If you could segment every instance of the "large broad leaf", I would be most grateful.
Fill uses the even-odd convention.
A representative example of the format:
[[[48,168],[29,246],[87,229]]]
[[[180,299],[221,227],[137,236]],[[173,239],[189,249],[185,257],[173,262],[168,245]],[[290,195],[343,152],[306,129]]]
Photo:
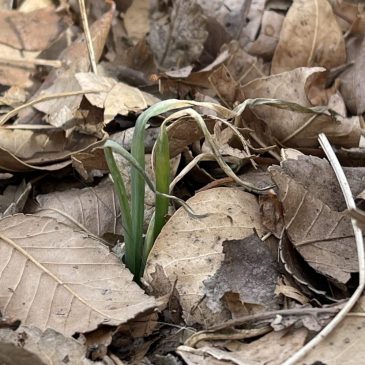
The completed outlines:
[[[188,200],[188,204],[199,214],[210,213],[207,217],[199,219],[190,217],[183,209],[178,210],[164,227],[156,241],[148,259],[145,277],[150,283],[156,292],[163,294],[176,282],[176,288],[186,324],[199,323],[204,326],[226,320],[232,315],[218,305],[219,299],[225,294],[224,292],[238,289],[245,290],[234,282],[242,277],[238,275],[230,281],[232,285],[228,286],[224,283],[225,274],[222,269],[217,276],[217,271],[227,265],[229,269],[227,250],[231,252],[242,249],[238,241],[232,241],[222,245],[225,240],[240,240],[252,235],[256,231],[260,234],[264,233],[260,220],[259,207],[255,196],[237,189],[223,188],[216,188],[196,194],[193,198]],[[204,282],[209,278],[214,279],[214,283],[221,286],[221,290],[213,299],[212,292],[207,296],[207,292],[212,283]],[[240,299],[245,302],[247,295],[239,291]],[[257,266],[262,262],[262,256],[257,256]],[[237,267],[236,273],[246,274],[243,268],[240,273]],[[250,254],[254,255],[251,250]],[[245,263],[246,267],[250,266]]]
[[[274,55],[272,63],[272,74],[290,70],[298,67],[305,66],[309,67],[316,66],[322,66],[330,69],[346,62],[346,53],[344,39],[340,28],[333,13],[331,6],[327,0],[295,0],[288,12],[283,24],[279,42]]]
[[[132,275],[106,247],[83,232],[77,231],[51,218],[19,214],[0,220],[0,310],[4,315],[20,319],[24,325],[31,324],[41,329],[52,328],[66,335],[94,330],[99,324],[118,325],[132,319],[138,314],[156,307],[154,298],[146,296],[140,288],[132,280]]]

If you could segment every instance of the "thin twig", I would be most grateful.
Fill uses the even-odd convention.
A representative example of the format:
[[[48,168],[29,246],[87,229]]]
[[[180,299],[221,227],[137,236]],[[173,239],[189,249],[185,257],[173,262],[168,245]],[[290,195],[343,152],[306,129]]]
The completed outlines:
[[[351,219],[354,232],[357,249],[359,268],[359,283],[356,290],[340,311],[327,326],[310,341],[297,352],[283,363],[283,365],[293,365],[295,364],[308,353],[333,331],[336,327],[348,314],[351,309],[362,295],[365,285],[365,260],[363,238],[361,229],[357,225],[355,220]],[[355,208],[355,203],[347,179],[339,162],[325,134],[321,133],[319,136],[319,141],[326,155],[332,166],[342,190],[348,209],[352,209]]]
[[[98,74],[97,73],[96,59],[94,50],[91,36],[89,28],[86,10],[85,4],[84,0],[79,0],[79,5],[81,17],[83,25],[83,29],[85,34],[85,37],[89,54],[90,63],[94,74]]]
[[[73,96],[86,94],[93,93],[97,93],[105,91],[106,90],[79,90],[77,91],[66,92],[51,94],[41,95],[41,96],[26,103],[21,105],[18,107],[5,114],[0,120],[0,126],[4,124],[11,118],[18,114],[20,111],[37,104],[42,102],[51,100],[59,98]]]

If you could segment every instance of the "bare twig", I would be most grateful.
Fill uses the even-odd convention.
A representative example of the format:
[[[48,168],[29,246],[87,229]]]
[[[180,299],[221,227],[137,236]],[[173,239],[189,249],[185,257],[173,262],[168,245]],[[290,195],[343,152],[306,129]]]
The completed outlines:
[[[283,365],[292,365],[297,364],[299,360],[307,354],[335,329],[338,324],[346,317],[351,309],[356,303],[362,294],[365,286],[365,260],[363,238],[361,229],[357,225],[355,220],[351,219],[353,227],[357,249],[359,268],[359,284],[356,290],[340,311],[325,328],[297,352],[283,363]],[[319,136],[319,141],[326,155],[332,166],[342,190],[348,209],[355,209],[355,203],[347,179],[339,162],[325,134],[321,133]]]
[[[79,0],[79,5],[82,22],[86,41],[89,54],[90,64],[91,62],[92,71],[96,74],[97,74],[97,70],[95,53],[94,50],[91,36],[89,28],[85,4],[84,0]]]

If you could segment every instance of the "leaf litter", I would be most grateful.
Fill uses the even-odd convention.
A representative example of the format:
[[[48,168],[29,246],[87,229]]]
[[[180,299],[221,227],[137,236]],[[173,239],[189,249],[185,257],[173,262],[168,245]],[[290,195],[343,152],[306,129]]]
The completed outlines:
[[[62,364],[258,364],[360,363],[362,358],[363,297],[339,325],[335,316],[353,299],[362,280],[361,262],[351,218],[364,227],[364,82],[365,8],[360,2],[319,0],[185,1],[88,1],[86,9],[95,58],[92,57],[80,2],[26,0],[25,2],[0,2],[0,114],[0,358],[3,363]],[[162,122],[168,117],[171,193],[186,202],[200,218],[190,214],[171,200],[165,224],[150,253],[142,282],[137,284],[124,264],[123,221],[102,148],[107,139],[118,141],[129,151],[137,117],[151,105],[168,98],[187,99],[186,110],[150,119],[144,140],[146,172],[150,179],[159,174],[154,147]],[[325,133],[339,159],[358,207],[348,206],[335,173],[318,141],[318,134]],[[144,229],[153,217],[156,194],[147,187],[145,194]],[[329,323],[338,323],[310,353],[304,354],[314,336]],[[126,183],[127,194],[131,192],[130,163],[120,157],[117,162]]]

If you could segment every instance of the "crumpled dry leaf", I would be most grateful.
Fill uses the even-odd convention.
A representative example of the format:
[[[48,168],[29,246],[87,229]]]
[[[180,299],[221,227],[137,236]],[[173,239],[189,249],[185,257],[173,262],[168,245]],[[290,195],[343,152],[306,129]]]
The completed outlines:
[[[18,214],[0,220],[1,248],[0,265],[3,269],[0,277],[1,309],[4,315],[20,319],[24,325],[32,324],[42,329],[51,328],[66,335],[94,330],[101,324],[116,325],[126,322],[142,312],[153,309],[156,303],[153,297],[148,297],[132,280],[132,275],[107,248],[86,234],[49,218]]]
[[[167,277],[172,286],[177,278],[176,289],[183,312],[183,316],[187,324],[198,323],[205,327],[224,320],[230,318],[230,314],[225,310],[216,313],[207,307],[203,282],[216,273],[221,266],[224,259],[222,242],[226,240],[241,239],[250,235],[256,230],[260,235],[262,231],[258,206],[256,198],[252,195],[237,189],[223,188],[216,188],[196,194],[193,198],[188,200],[188,204],[193,208],[196,213],[210,213],[207,217],[200,219],[193,219],[181,208],[176,212],[163,228],[154,245],[149,257],[145,274],[145,278],[154,289],[161,290],[161,283],[165,282]],[[170,290],[165,285],[164,290]]]
[[[352,114],[359,115],[363,114],[365,111],[365,76],[363,71],[365,67],[365,36],[359,37],[349,40],[347,47],[350,60],[355,63],[342,73],[340,77],[341,82],[340,86],[340,90],[344,98],[346,105]]]
[[[271,73],[275,74],[290,70],[303,66],[311,67],[316,66],[322,66],[328,69],[341,65],[346,62],[346,50],[343,35],[334,15],[331,7],[327,0],[294,0],[293,4],[285,17],[279,41],[273,57],[272,64]]]
[[[298,365],[321,363],[328,365],[346,364],[347,365],[357,365],[362,363],[365,355],[365,350],[362,339],[364,338],[365,330],[363,319],[356,316],[351,316],[351,311],[350,314],[344,318],[329,335],[328,335],[313,349],[302,359],[298,363]],[[365,298],[363,295],[353,309],[352,312],[359,313],[363,315],[365,311]]]
[[[309,113],[301,113],[263,106],[259,106],[252,110],[257,117],[262,120],[268,129],[266,136],[269,145],[277,139],[282,144],[287,146],[314,147],[318,147],[318,142],[317,137],[319,132],[324,132],[331,142],[340,144],[343,146],[351,147],[358,146],[362,131],[359,119],[343,118],[337,121],[326,115],[322,115],[314,116]],[[302,67],[294,70],[271,76],[254,80],[250,82],[242,87],[243,92],[247,98],[275,98],[295,102],[303,106],[312,106],[308,99],[308,92],[312,84],[320,73],[326,71],[322,68],[316,67],[310,68]],[[255,129],[255,125],[248,125]]]
[[[3,364],[35,365],[46,364],[62,365],[66,363],[85,365],[95,365],[102,364],[102,362],[94,362],[86,358],[86,347],[79,342],[72,338],[63,336],[61,333],[49,328],[43,332],[35,326],[21,326],[15,331],[8,329],[0,329],[0,359]],[[12,353],[4,350],[5,345],[8,349],[12,349]],[[22,351],[26,352],[25,358],[22,358]],[[36,357],[39,359],[37,363]]]
[[[280,167],[273,166],[268,169],[279,191],[279,199],[283,205],[285,227],[289,238],[297,250],[308,264],[317,271],[324,275],[334,283],[346,284],[350,279],[352,274],[358,272],[358,261],[352,227],[350,220],[344,213],[340,213],[332,209],[305,189],[303,185],[284,173]]]
[[[100,237],[107,233],[112,233],[118,235],[122,233],[122,228],[118,200],[115,194],[113,185],[111,181],[106,181],[94,187],[89,187],[81,189],[71,189],[60,192],[55,192],[47,194],[38,195],[36,199],[39,204],[39,209],[37,209],[37,215],[52,217],[65,224],[69,224],[68,215],[73,218],[91,232]],[[55,209],[66,214],[67,216],[63,216],[59,212],[51,211]]]
[[[205,17],[201,7],[194,0],[176,0],[173,4],[172,9],[170,14],[162,14],[157,11],[153,11],[152,15],[150,31],[148,38],[149,44],[157,62],[162,69],[169,69],[175,67],[182,67],[187,66],[199,58],[204,48],[204,43],[209,35],[206,30]]]
[[[32,187],[30,183],[26,183],[24,179],[19,186],[12,185],[8,185],[0,196],[0,216],[1,218],[6,216],[11,215],[22,212],[23,209],[28,197]]]

